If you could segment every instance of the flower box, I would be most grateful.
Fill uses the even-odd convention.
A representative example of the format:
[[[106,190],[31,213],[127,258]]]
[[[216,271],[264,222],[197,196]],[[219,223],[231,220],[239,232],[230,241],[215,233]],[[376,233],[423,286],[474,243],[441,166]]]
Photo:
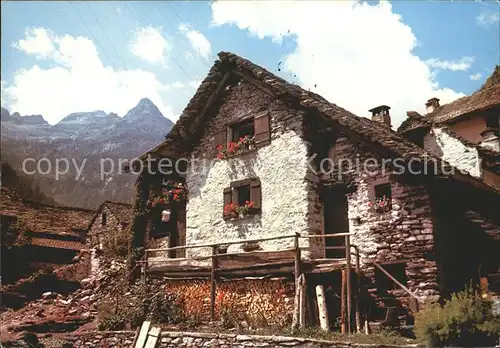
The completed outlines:
[[[217,156],[218,159],[226,159],[233,156],[239,155],[252,150],[255,148],[255,138],[253,137],[246,136],[241,138],[236,142],[229,142],[226,148],[224,145],[220,144],[216,147],[218,151]]]
[[[390,211],[392,208],[392,201],[389,197],[384,196],[383,197],[375,199],[375,203],[369,202],[369,206],[375,211],[378,213],[384,213]]]
[[[187,198],[187,189],[185,185],[181,183],[177,183],[172,181],[167,181],[162,189],[161,194],[157,196],[153,196],[151,199],[147,201],[147,206],[151,208],[160,207],[170,206],[181,203],[185,202]]]
[[[254,201],[246,201],[244,205],[239,205],[235,203],[229,203],[224,206],[224,211],[223,215],[224,219],[232,219],[243,218],[250,215],[256,214],[258,211],[258,209],[254,208]]]

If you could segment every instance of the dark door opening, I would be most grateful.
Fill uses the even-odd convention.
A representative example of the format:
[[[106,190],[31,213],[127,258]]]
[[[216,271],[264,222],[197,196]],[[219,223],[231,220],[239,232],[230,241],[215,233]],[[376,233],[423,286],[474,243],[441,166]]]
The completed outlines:
[[[324,233],[326,234],[349,233],[349,228],[348,209],[347,198],[344,191],[332,189],[326,192],[323,199],[324,203],[324,223],[325,229]],[[325,238],[325,254],[326,258],[345,258],[345,250],[341,247],[345,246],[345,237],[331,237],[329,238]]]

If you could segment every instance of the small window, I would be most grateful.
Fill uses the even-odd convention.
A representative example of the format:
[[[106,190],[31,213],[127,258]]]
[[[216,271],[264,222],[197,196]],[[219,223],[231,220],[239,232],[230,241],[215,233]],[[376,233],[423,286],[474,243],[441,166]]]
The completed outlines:
[[[253,137],[255,133],[254,128],[254,120],[252,117],[251,119],[240,122],[232,126],[231,125],[232,137],[231,141],[234,142],[238,142],[239,138],[243,138],[246,136],[250,138],[252,138]]]
[[[498,133],[500,126],[500,116],[499,116],[495,114],[491,114],[486,117],[486,127],[492,129],[496,130]]]
[[[235,192],[236,199],[238,203],[239,206],[246,205],[244,204],[250,201],[251,201],[250,187],[250,183],[247,184],[249,185],[245,185],[239,186],[234,188]]]
[[[389,273],[393,277],[402,284],[406,286],[407,284],[406,267],[406,263],[402,262],[396,262],[398,263],[385,264],[381,264],[381,267]],[[375,280],[377,289],[383,292],[390,290],[394,290],[401,289],[392,279],[378,268],[376,268],[375,273]]]
[[[103,212],[101,218],[101,225],[104,226],[107,224],[107,213],[105,212]]]
[[[392,192],[390,183],[382,183],[384,184],[379,184],[374,187],[374,200],[373,204],[375,209],[380,212],[390,211],[392,207]]]

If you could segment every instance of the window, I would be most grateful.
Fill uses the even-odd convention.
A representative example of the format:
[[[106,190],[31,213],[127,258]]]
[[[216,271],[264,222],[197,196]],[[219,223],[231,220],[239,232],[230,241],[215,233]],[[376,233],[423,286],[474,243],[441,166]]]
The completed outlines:
[[[490,113],[486,118],[486,127],[494,130],[498,133],[500,126],[500,116],[499,116],[496,114]]]
[[[406,286],[407,284],[407,278],[405,270],[406,268],[406,262],[397,262],[393,263],[381,264],[381,267],[389,273],[393,277],[402,284]],[[378,268],[375,268],[375,280],[378,290],[385,292],[389,290],[394,290],[401,289],[393,280]]]
[[[252,117],[251,119],[240,122],[232,126],[231,127],[232,138],[231,141],[234,142],[238,142],[239,139],[244,137],[247,136],[250,138],[254,137],[255,132],[254,127],[254,120]]]
[[[376,211],[383,212],[391,210],[392,206],[392,192],[390,183],[379,184],[374,186],[374,194],[373,205]]]
[[[240,138],[247,136],[252,139],[252,145],[256,148],[269,144],[270,140],[270,119],[268,111],[265,110],[256,114],[252,117],[237,121],[223,126],[219,133],[215,134],[214,141],[214,155],[216,155],[227,150],[229,142],[238,142]],[[229,154],[231,156],[237,155],[246,152],[247,148],[241,148],[237,151]],[[226,158],[225,154],[224,156],[220,157],[218,158]]]
[[[243,206],[247,202],[251,201],[251,197],[250,182],[248,185],[244,185],[240,186],[234,188],[236,199],[238,203],[239,206]]]
[[[107,224],[107,213],[105,212],[103,212],[101,216],[101,225],[104,226]]]
[[[260,180],[257,178],[248,179],[234,182],[231,183],[230,187],[225,188],[223,193],[224,201],[224,211],[223,213],[224,217],[243,217],[246,215],[251,215],[260,211],[261,205],[261,187]]]

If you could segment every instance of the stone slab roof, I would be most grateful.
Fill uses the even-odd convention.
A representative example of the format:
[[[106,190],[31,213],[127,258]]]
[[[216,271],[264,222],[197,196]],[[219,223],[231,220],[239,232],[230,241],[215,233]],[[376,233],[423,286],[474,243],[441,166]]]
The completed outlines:
[[[425,127],[427,123],[452,123],[458,120],[462,117],[474,112],[485,110],[500,105],[500,67],[497,66],[494,72],[487,81],[491,82],[486,84],[481,89],[469,96],[462,97],[442,106],[436,107],[434,111],[423,116],[419,117],[411,117],[404,121],[398,129],[398,133],[402,133],[414,129],[421,127]]]
[[[31,245],[39,246],[44,247],[54,248],[70,250],[83,250],[87,248],[84,243],[76,241],[62,240],[58,239],[44,238],[36,237],[31,239]]]
[[[18,218],[18,227],[24,231],[34,233],[81,237],[81,235],[75,232],[74,229],[81,230],[86,230],[89,222],[95,211],[87,209],[70,207],[48,205],[22,199],[11,189],[2,186],[1,190],[0,205],[0,215],[15,216]]]
[[[97,218],[100,214],[105,205],[112,213],[122,225],[126,225],[130,224],[133,218],[133,206],[129,204],[118,202],[109,201],[107,200],[102,203],[90,221],[88,225],[89,230]]]
[[[429,153],[412,142],[399,135],[394,131],[372,120],[358,116],[328,101],[318,94],[305,90],[299,86],[292,84],[244,58],[229,52],[220,52],[216,61],[177,121],[163,142],[141,156],[144,160],[149,153],[154,157],[160,155],[173,157],[186,155],[189,151],[190,146],[195,140],[197,127],[201,124],[201,117],[215,99],[219,90],[223,87],[226,78],[232,73],[248,79],[268,89],[276,96],[308,110],[312,113],[328,119],[347,134],[353,135],[371,145],[375,148],[382,149],[394,157],[400,157],[408,159],[417,158],[424,160],[432,160],[442,163],[442,168],[449,172],[452,167],[447,163],[433,157]],[[477,187],[481,187],[491,190],[498,194],[497,190],[486,185],[482,181],[465,174],[453,174],[458,179],[467,180]]]

